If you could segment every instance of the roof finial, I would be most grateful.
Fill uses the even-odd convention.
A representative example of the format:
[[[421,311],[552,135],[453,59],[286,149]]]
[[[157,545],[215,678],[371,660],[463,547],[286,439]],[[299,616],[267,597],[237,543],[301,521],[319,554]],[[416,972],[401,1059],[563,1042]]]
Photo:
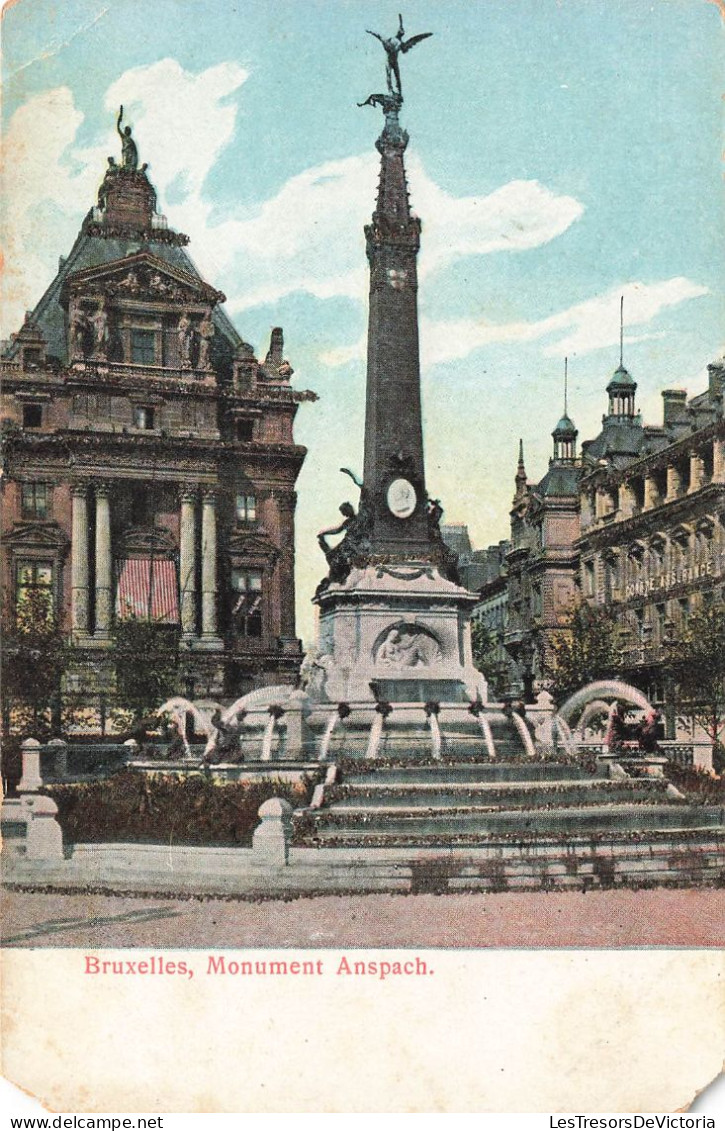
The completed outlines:
[[[620,368],[623,368],[623,317],[624,299],[624,295],[621,295],[620,300]]]
[[[564,416],[568,416],[568,357],[565,357],[564,362]]]

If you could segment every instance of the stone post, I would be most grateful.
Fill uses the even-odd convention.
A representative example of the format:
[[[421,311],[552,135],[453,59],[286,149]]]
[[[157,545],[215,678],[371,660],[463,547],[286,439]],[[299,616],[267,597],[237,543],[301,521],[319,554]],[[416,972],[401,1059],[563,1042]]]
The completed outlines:
[[[40,767],[40,760],[41,746],[40,742],[32,738],[26,738],[21,745],[22,767],[22,775],[18,787],[18,793],[35,793],[42,787],[43,783]]]
[[[196,492],[192,489],[181,491],[180,528],[180,556],[179,560],[180,576],[180,618],[183,637],[188,639],[196,635],[197,620],[196,597]]]
[[[47,745],[48,752],[52,752],[54,756],[53,765],[53,776],[58,779],[66,778],[67,769],[68,744],[61,738],[50,739]]]
[[[264,866],[286,866],[289,861],[289,851],[292,834],[292,818],[293,808],[286,800],[274,797],[264,802],[258,811],[261,822],[254,832],[252,846],[254,864]]]
[[[705,477],[704,457],[698,452],[690,452],[690,484],[688,489],[688,493],[694,493],[704,485]]]
[[[112,568],[110,512],[110,492],[107,484],[97,484],[95,490],[96,516],[95,549],[95,637],[103,639],[109,637],[111,622]]]
[[[666,500],[670,501],[678,497],[680,491],[682,486],[681,477],[678,467],[673,464],[667,466],[667,477]]]
[[[216,610],[217,588],[217,549],[216,526],[216,498],[213,491],[205,491],[203,498],[202,515],[202,637],[208,644],[217,645],[217,623]]]
[[[72,532],[71,555],[72,615],[72,627],[75,634],[83,636],[88,634],[88,599],[89,595],[88,584],[89,577],[88,564],[88,535],[87,488],[86,484],[75,484],[72,490]]]
[[[40,794],[22,798],[27,821],[26,846],[26,858],[38,860],[63,860],[63,848],[62,831],[56,817],[58,810],[57,804],[50,797]]]

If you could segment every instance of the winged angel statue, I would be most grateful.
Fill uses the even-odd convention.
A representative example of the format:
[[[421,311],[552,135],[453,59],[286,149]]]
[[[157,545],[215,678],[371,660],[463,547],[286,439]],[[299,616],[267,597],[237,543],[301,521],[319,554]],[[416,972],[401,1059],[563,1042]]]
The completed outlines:
[[[393,37],[386,38],[368,29],[368,33],[380,41],[386,53],[386,75],[388,90],[392,97],[402,100],[402,92],[401,79],[398,59],[400,52],[405,53],[421,41],[431,36],[434,33],[424,33],[413,36],[406,40],[404,38],[405,33],[403,24],[402,15],[399,15],[399,29]]]

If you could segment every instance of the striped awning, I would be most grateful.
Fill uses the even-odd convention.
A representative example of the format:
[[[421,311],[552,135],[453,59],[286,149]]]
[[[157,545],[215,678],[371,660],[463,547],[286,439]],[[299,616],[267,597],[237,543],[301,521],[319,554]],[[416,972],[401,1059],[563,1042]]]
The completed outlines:
[[[175,563],[170,560],[143,558],[122,560],[117,587],[116,612],[120,618],[130,617],[147,618],[158,623],[177,623],[179,619],[178,593]]]

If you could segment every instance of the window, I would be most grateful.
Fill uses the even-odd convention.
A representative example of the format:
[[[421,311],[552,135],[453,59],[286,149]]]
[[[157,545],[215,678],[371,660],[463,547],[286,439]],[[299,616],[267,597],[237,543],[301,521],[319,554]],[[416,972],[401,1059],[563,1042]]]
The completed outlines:
[[[22,517],[26,518],[45,519],[49,512],[50,488],[46,483],[22,483],[21,501]]]
[[[134,410],[134,424],[137,429],[150,430],[154,430],[154,409],[149,407],[141,406],[136,406]]]
[[[232,573],[233,604],[232,613],[235,626],[242,635],[250,637],[262,637],[262,575],[261,571],[242,568],[233,568]]]
[[[29,616],[35,623],[39,619],[50,619],[54,608],[53,579],[53,563],[45,561],[26,561],[18,562],[16,580],[16,609],[19,622]]]
[[[155,342],[156,335],[154,331],[149,329],[144,329],[132,328],[131,333],[131,359],[133,363],[151,365],[155,364],[156,357]]]
[[[256,521],[256,496],[240,494],[236,498],[236,514],[237,522],[241,524],[248,523],[252,523]]]
[[[665,640],[667,633],[667,625],[666,604],[658,604],[655,608],[655,617],[657,632],[657,640],[661,643]]]
[[[679,598],[678,602],[680,622],[682,628],[686,628],[688,624],[690,613],[690,601],[688,597]]]
[[[595,567],[593,562],[589,561],[584,563],[584,572],[585,594],[587,596],[593,596],[595,592]]]
[[[24,366],[29,369],[36,369],[40,367],[42,363],[42,350],[38,347],[24,347],[23,352],[23,358]]]
[[[238,441],[247,442],[252,441],[254,437],[254,419],[243,419],[236,422],[236,431]]]
[[[41,428],[43,421],[43,409],[41,404],[31,404],[23,404],[23,427],[28,429],[35,428]]]

